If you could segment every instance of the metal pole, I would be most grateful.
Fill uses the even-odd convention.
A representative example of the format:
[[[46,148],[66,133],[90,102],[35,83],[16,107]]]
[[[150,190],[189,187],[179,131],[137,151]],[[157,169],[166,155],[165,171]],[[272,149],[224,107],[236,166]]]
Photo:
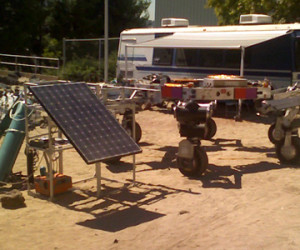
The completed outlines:
[[[240,76],[244,77],[242,76],[244,76],[244,63],[245,51],[245,47],[241,47],[241,59],[240,72]]]
[[[59,164],[59,173],[62,174],[63,174],[63,151],[61,150],[58,151],[59,155],[59,160],[58,158]],[[63,134],[61,130],[58,130],[58,136],[59,138],[63,138]]]
[[[241,47],[241,59],[240,72],[240,76],[243,77],[244,75],[244,65],[245,51],[245,47]],[[237,119],[239,120],[241,118],[242,104],[242,100],[240,99],[238,99],[238,110]]]
[[[18,72],[19,71],[18,68],[18,60],[16,56],[15,59],[15,71]]]
[[[102,52],[101,54],[102,42],[100,38],[99,40],[99,75],[101,72],[101,60]]]
[[[37,60],[38,59],[34,58],[35,68],[35,76],[37,73]]]
[[[107,82],[108,82],[108,0],[105,0],[105,28],[105,35],[104,33],[105,41],[105,59],[104,76],[104,81]]]
[[[50,200],[53,201],[54,193],[54,186],[53,161],[53,151],[54,153],[53,147],[53,143],[52,145],[53,140],[51,130],[51,126],[52,122],[50,117],[48,115],[48,132],[49,146],[46,152],[46,154],[49,158],[48,170],[49,177],[50,193]]]
[[[59,73],[60,63],[58,59],[57,64],[57,75],[59,78]]]
[[[65,47],[66,40],[67,39],[63,38],[63,72],[65,68],[66,56],[66,45]]]
[[[128,46],[126,43],[125,48],[125,81],[127,81],[128,75]]]
[[[136,130],[135,113],[136,113],[135,108],[135,103],[133,103],[132,116],[132,123],[133,133],[132,131],[133,136],[133,140],[136,141]],[[136,176],[136,157],[134,153],[133,155],[133,183],[135,186]]]
[[[96,171],[97,185],[97,196],[99,199],[101,192],[101,167],[100,163],[101,162],[95,164]]]

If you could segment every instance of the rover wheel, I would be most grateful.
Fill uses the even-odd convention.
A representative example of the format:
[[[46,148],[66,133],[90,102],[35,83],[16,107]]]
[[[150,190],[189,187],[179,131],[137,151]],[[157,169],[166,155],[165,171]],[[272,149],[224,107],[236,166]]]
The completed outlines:
[[[292,137],[291,144],[292,145],[286,146],[284,144],[284,140],[282,140],[277,144],[276,145],[276,153],[279,160],[284,163],[295,163],[299,162],[300,158],[300,138],[298,137]]]
[[[194,157],[191,164],[190,162],[191,161],[181,157],[177,157],[177,163],[179,170],[183,175],[191,177],[192,176],[198,176],[202,175],[205,171],[208,165],[208,158],[206,153],[204,149],[200,147],[195,147],[194,152]]]
[[[142,131],[140,126],[136,121],[135,124],[135,138],[136,136],[135,140],[137,144],[140,140],[142,136]],[[125,129],[130,136],[132,137],[132,121],[128,121],[125,126]]]
[[[209,118],[207,121],[207,132],[204,138],[204,139],[208,140],[212,139],[213,135],[214,137],[217,131],[217,126],[215,122],[212,118]]]
[[[270,141],[274,144],[276,144],[280,142],[284,137],[284,132],[282,129],[281,132],[276,134],[275,131],[275,129],[276,123],[273,123],[270,127],[268,131],[268,137]]]

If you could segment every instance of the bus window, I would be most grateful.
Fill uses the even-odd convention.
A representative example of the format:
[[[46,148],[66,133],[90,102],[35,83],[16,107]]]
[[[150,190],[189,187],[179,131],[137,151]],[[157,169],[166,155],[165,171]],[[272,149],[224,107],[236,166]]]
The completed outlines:
[[[200,50],[194,49],[177,49],[176,52],[175,65],[178,66],[198,66],[198,53],[196,53]]]
[[[261,43],[252,47],[246,48],[245,57],[245,67],[251,69],[261,69],[266,70],[264,69],[275,70],[291,70],[291,47],[290,36],[284,36]]]
[[[240,50],[234,50],[212,49],[176,49],[176,55],[175,62],[176,66],[204,67],[216,67],[235,68],[239,68],[241,59],[240,58],[241,54]]]
[[[161,65],[170,66],[172,64],[173,50],[173,49],[158,48],[154,48],[153,61],[153,65]]]
[[[225,54],[224,65],[225,68],[235,68],[239,69],[240,68],[241,58],[241,51],[239,50],[225,50],[224,53]]]
[[[217,49],[201,49],[199,54],[200,58],[200,60],[198,65],[201,67],[221,67],[223,64],[223,50]]]

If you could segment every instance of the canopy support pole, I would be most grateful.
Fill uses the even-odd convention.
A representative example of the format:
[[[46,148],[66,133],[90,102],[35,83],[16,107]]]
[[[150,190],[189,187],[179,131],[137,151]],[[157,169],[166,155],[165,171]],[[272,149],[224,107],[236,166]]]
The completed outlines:
[[[240,72],[240,76],[243,77],[244,75],[244,65],[245,51],[245,47],[241,47],[241,57]]]
[[[244,65],[245,51],[245,47],[241,46],[241,56],[240,71],[240,76],[243,77],[244,75]],[[236,117],[236,120],[240,120],[241,116],[242,106],[242,99],[238,99],[238,113]]]
[[[125,48],[125,79],[127,82],[128,78],[128,46],[126,43]]]

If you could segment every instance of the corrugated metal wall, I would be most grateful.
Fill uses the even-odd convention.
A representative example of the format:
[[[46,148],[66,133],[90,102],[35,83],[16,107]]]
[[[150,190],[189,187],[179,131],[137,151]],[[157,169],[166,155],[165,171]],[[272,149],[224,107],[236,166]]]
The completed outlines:
[[[167,17],[188,18],[190,25],[217,25],[217,18],[213,9],[211,8],[205,8],[207,0],[156,0],[155,7],[155,27],[159,27],[161,24],[161,19]]]

